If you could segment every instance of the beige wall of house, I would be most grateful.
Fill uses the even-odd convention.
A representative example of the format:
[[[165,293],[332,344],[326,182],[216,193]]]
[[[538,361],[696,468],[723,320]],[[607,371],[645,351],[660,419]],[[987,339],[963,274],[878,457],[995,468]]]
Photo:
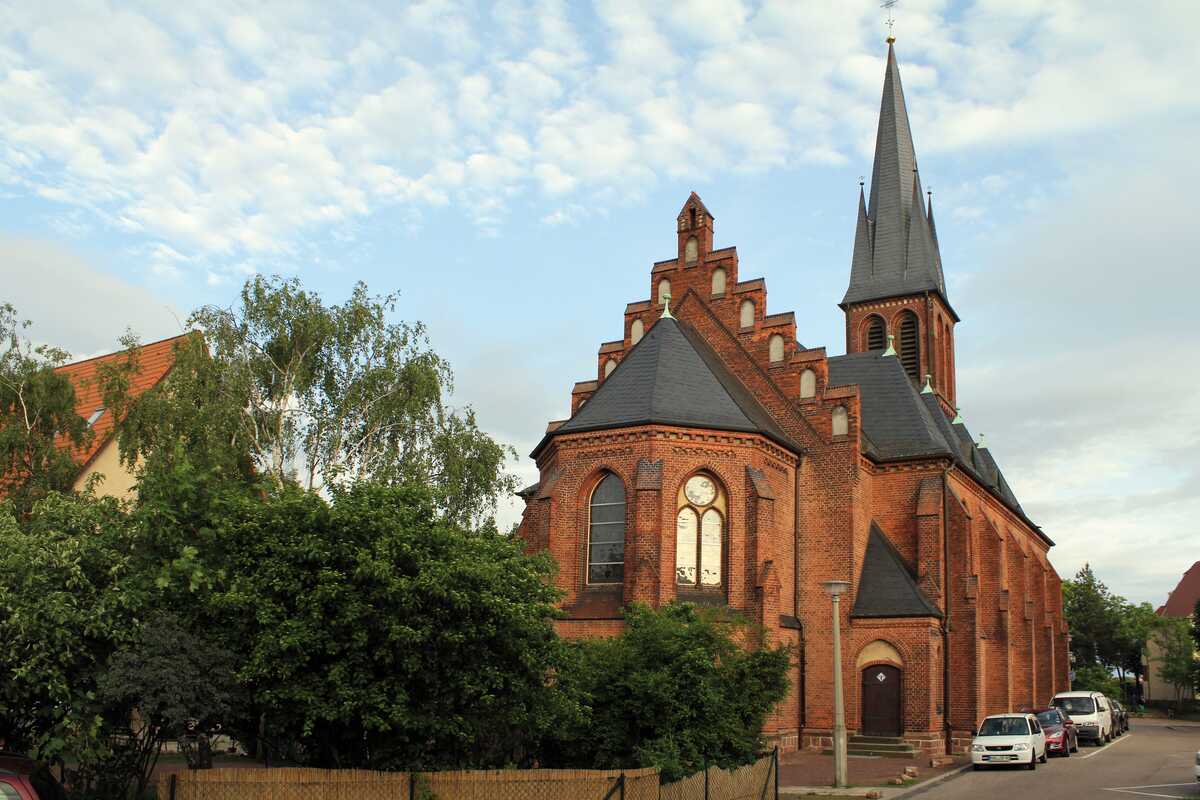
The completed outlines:
[[[1152,637],[1147,643],[1146,650],[1146,673],[1145,701],[1169,701],[1173,702],[1176,700],[1175,687],[1161,678],[1160,667],[1161,648]],[[1194,699],[1194,692],[1189,689],[1184,692],[1183,699],[1187,700]]]
[[[96,488],[97,495],[114,497],[122,500],[132,498],[135,493],[135,478],[132,471],[120,462],[118,441],[115,436],[105,444],[85,470],[77,477],[74,487],[76,491],[82,491],[94,474],[104,476]]]

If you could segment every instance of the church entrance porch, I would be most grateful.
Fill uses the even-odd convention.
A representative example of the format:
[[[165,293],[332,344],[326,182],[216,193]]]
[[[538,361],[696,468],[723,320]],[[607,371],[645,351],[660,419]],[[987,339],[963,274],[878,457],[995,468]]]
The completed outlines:
[[[893,666],[885,665],[875,665],[862,670],[861,717],[861,731],[863,735],[895,737],[903,734],[902,695],[901,670]]]

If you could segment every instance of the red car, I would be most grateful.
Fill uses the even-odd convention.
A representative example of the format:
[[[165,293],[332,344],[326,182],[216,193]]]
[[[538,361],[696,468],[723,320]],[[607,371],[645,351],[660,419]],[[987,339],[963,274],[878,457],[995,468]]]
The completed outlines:
[[[0,800],[65,800],[66,796],[62,788],[44,763],[35,761],[25,756],[0,752]]]
[[[1065,757],[1069,757],[1071,753],[1078,752],[1078,738],[1074,723],[1060,708],[1052,707],[1044,707],[1036,709],[1027,709],[1026,713],[1035,714],[1045,734],[1047,755],[1057,755]]]

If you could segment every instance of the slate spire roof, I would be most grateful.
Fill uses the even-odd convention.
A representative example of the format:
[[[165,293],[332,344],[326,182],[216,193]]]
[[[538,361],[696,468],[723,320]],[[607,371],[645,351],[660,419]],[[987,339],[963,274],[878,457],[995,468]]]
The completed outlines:
[[[894,46],[889,44],[870,190],[869,201],[864,210],[862,191],[852,260],[850,284],[841,304],[846,304],[935,290],[946,300],[946,290],[938,245],[930,211],[926,209]]]
[[[735,376],[731,374],[701,335],[687,324],[668,315],[656,322],[585,403],[569,420],[547,435],[534,451],[535,458],[552,436],[559,434],[654,424],[760,433],[792,451],[801,452],[802,448],[792,440]]]

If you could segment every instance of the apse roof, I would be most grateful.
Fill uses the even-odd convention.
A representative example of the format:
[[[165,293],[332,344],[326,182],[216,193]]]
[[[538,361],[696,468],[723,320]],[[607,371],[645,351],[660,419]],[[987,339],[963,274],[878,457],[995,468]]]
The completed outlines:
[[[687,324],[668,316],[657,321],[570,419],[547,436],[534,451],[535,457],[552,435],[651,424],[759,433],[795,452],[802,451],[735,376],[731,374],[701,335]]]

